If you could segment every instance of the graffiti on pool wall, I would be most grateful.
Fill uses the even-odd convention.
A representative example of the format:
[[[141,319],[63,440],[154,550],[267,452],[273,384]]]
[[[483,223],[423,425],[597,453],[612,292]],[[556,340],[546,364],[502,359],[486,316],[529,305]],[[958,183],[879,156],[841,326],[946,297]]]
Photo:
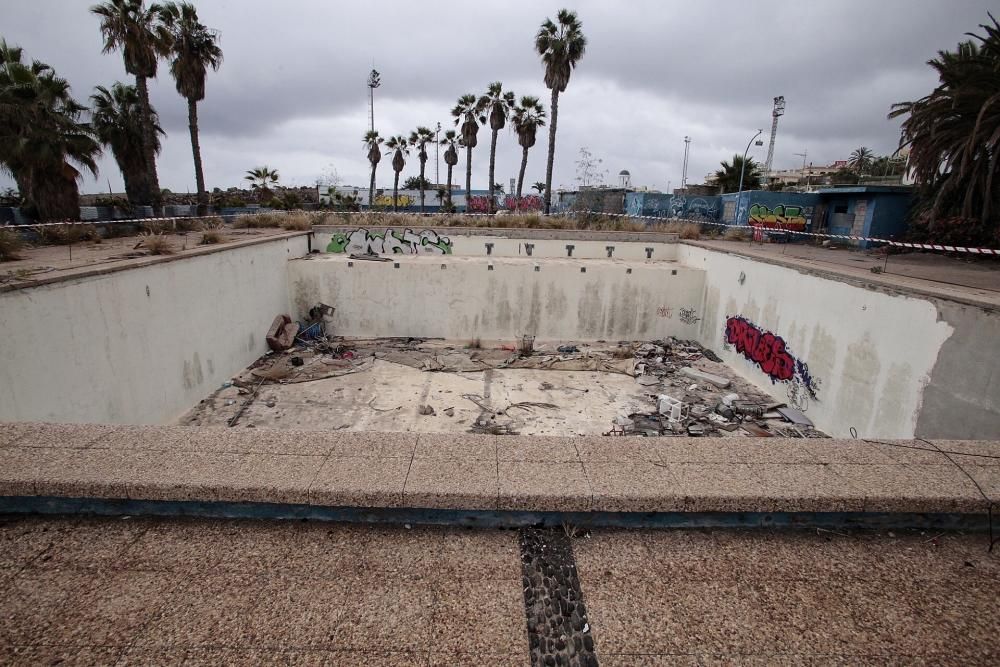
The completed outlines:
[[[679,312],[679,317],[680,321],[686,324],[695,324],[701,319],[693,308],[681,308]]]
[[[764,330],[742,316],[731,316],[727,319],[723,342],[734,347],[736,351],[757,365],[774,382],[790,382],[789,397],[795,396],[792,402],[800,409],[805,409],[808,399],[818,400],[819,380],[812,377],[806,363],[794,357],[786,348],[785,341],[778,335]]]
[[[360,228],[349,232],[334,232],[331,240],[327,247],[327,252],[334,253],[369,254],[418,254],[422,253],[437,254],[452,254],[452,243],[448,237],[438,235],[434,230],[424,230],[416,234],[411,229],[399,230],[388,229],[380,233]]]
[[[778,205],[771,209],[763,205],[754,203],[749,210],[748,225],[766,228],[787,229],[798,231],[804,231],[807,220],[803,215],[803,206],[794,206]]]

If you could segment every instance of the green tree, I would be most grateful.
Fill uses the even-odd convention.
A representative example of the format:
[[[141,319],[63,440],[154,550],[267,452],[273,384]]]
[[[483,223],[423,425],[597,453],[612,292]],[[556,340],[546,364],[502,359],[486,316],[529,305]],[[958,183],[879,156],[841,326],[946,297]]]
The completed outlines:
[[[480,101],[474,94],[465,94],[459,98],[456,105],[451,111],[456,126],[460,125],[461,143],[466,149],[466,155],[467,159],[465,192],[467,207],[471,191],[471,166],[472,150],[476,147],[479,127],[478,119],[482,112]]]
[[[277,184],[280,178],[277,170],[269,168],[265,165],[247,171],[244,180],[250,181],[252,190],[255,194],[258,202],[264,202],[269,200],[272,196],[271,186]]]
[[[208,69],[218,70],[222,62],[222,51],[218,44],[218,34],[200,23],[194,6],[186,2],[168,2],[159,9],[160,20],[170,33],[170,69],[178,93],[187,100],[189,129],[196,177],[198,215],[204,215],[207,211],[208,200],[200,151],[197,105],[205,96],[205,82]]]
[[[499,131],[504,128],[509,117],[515,106],[515,94],[510,91],[504,91],[500,80],[489,84],[486,94],[481,97],[479,102],[483,114],[479,119],[484,125],[488,122],[491,129],[491,141],[488,180],[489,186],[489,195],[488,212],[492,213],[496,212],[495,192],[495,161],[497,140]]]
[[[861,146],[853,151],[848,161],[848,164],[860,177],[870,172],[874,158],[874,153],[867,147]]]
[[[433,142],[435,137],[434,132],[427,127],[419,126],[415,131],[411,132],[409,139],[409,143],[418,150],[417,155],[420,166],[419,184],[420,198],[420,212],[424,213],[426,181],[424,176],[425,172],[425,168],[428,157],[426,150],[427,143]]]
[[[144,204],[143,198],[148,191],[147,172],[143,149],[145,128],[142,108],[138,93],[134,86],[117,82],[109,89],[99,85],[91,97],[92,109],[92,125],[100,142],[110,148],[118,166],[122,173],[129,205]],[[160,146],[158,138],[163,132],[158,123],[158,118],[155,110],[151,110],[156,140],[155,151],[159,152]]]
[[[419,190],[422,188],[429,189],[434,185],[425,178],[418,176],[412,176],[405,179],[402,185],[402,190]]]
[[[38,60],[29,64],[22,62],[23,51],[0,40],[0,169],[12,175],[29,212],[41,220],[77,219],[79,215],[78,165],[97,176],[96,158],[101,154],[101,148],[90,125],[80,120],[86,108],[73,100],[67,81],[57,76],[52,68]]]
[[[445,146],[444,157],[447,167],[447,209],[453,210],[452,195],[452,172],[453,168],[458,162],[458,154],[457,150],[460,140],[457,134],[454,130],[447,130],[444,136],[440,141],[440,145]]]
[[[388,150],[387,154],[393,153],[392,164],[394,172],[393,199],[393,211],[398,211],[398,189],[400,173],[405,166],[405,159],[409,153],[410,145],[406,137],[402,135],[391,136],[386,142],[385,145]]]
[[[171,35],[164,25],[157,20],[160,7],[154,4],[147,8],[141,0],[107,0],[102,4],[92,7],[90,11],[101,18],[101,30],[104,41],[103,53],[121,50],[126,71],[134,76],[142,110],[144,132],[143,143],[143,153],[146,165],[148,191],[143,198],[152,205],[156,215],[162,215],[162,197],[155,164],[155,147],[157,142],[148,90],[148,79],[156,77],[159,58],[167,55],[170,48]]]
[[[376,130],[370,130],[365,133],[363,140],[363,144],[367,149],[367,157],[371,167],[369,195],[369,209],[374,208],[375,185],[376,177],[376,170],[381,158],[381,151],[379,147],[384,141]]]
[[[572,71],[584,54],[587,41],[582,31],[582,25],[575,12],[563,9],[557,13],[556,23],[547,18],[542,24],[535,38],[535,48],[545,67],[544,83],[551,91],[549,136],[545,186],[545,214],[549,213],[551,206],[551,190],[556,138],[559,94],[565,91]]]
[[[941,51],[928,64],[939,76],[939,84],[932,92],[916,101],[894,104],[888,118],[907,116],[902,125],[901,146],[910,146],[909,166],[921,193],[931,229],[935,227],[938,218],[945,215],[979,220],[980,224],[996,230],[997,222],[994,213],[1000,205],[1000,188],[995,183],[1000,167],[1000,23],[990,14],[991,24],[980,24],[985,34],[968,33],[970,40],[960,43],[955,52]]]
[[[537,97],[529,96],[523,96],[514,110],[511,117],[512,126],[517,135],[519,144],[522,148],[522,156],[516,191],[516,201],[520,202],[527,163],[529,149],[535,145],[537,129],[545,125],[545,112]]]
[[[724,161],[720,163],[721,168],[715,172],[716,179],[722,193],[738,191],[740,182],[741,172],[743,173],[743,189],[747,190],[759,187],[761,179],[761,167],[751,156],[746,159],[745,172],[742,156],[735,153],[731,162]]]
[[[532,185],[532,189],[536,190],[539,194],[539,195],[543,194],[546,190],[546,184],[543,182],[536,182]]]

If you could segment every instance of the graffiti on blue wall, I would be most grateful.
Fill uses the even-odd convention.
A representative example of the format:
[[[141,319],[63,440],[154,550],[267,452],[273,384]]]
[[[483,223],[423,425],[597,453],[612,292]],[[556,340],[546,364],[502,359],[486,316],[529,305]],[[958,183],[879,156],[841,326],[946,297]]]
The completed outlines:
[[[629,215],[694,220],[718,220],[720,205],[720,197],[708,196],[687,197],[683,195],[673,195],[662,193],[630,193],[626,198],[626,210]]]

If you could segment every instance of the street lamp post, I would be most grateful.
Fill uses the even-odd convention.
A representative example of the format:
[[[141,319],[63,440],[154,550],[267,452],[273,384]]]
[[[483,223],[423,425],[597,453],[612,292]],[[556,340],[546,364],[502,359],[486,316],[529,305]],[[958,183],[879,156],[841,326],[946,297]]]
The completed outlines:
[[[370,89],[370,107],[371,129],[374,133],[374,89],[381,85],[380,78],[380,73],[376,70],[372,68],[368,79],[367,84]]]
[[[438,188],[440,183],[439,166],[439,134],[441,130],[441,123],[437,122],[435,130],[435,188]]]
[[[757,133],[751,139],[748,144],[744,153],[743,160],[741,166],[741,170],[738,193],[734,217],[734,223],[738,224],[739,205],[741,197],[742,190],[745,171],[745,167],[748,153],[750,147],[754,142],[762,133],[763,129],[758,129]],[[758,140],[756,143],[757,146],[763,146],[763,141]]]

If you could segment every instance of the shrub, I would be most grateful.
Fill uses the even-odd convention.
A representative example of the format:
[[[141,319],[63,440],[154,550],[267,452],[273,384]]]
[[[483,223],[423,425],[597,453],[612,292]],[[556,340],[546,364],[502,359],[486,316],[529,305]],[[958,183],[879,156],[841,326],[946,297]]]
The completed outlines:
[[[726,229],[723,237],[725,240],[736,241],[748,241],[751,237],[751,232],[747,227],[731,226]]]
[[[312,229],[315,220],[323,217],[322,213],[318,215],[313,215],[303,212],[298,212],[283,216],[280,224],[281,228],[290,231],[307,231]]]
[[[147,250],[150,255],[169,255],[174,253],[174,250],[166,237],[161,234],[153,233],[141,233],[143,239],[142,244]]]
[[[66,245],[99,238],[99,234],[93,225],[70,224],[63,224],[59,225],[43,226],[36,228],[43,243],[54,245]]]
[[[217,230],[208,230],[203,232],[198,245],[204,245],[217,244],[223,242],[223,235]]]
[[[283,218],[283,214],[264,212],[266,213],[250,214],[236,216],[233,227],[237,228],[249,229],[264,228],[275,228],[280,226]]]
[[[24,242],[22,237],[19,232],[4,227],[0,227],[0,261],[11,261],[21,259],[19,252],[24,246]]]

